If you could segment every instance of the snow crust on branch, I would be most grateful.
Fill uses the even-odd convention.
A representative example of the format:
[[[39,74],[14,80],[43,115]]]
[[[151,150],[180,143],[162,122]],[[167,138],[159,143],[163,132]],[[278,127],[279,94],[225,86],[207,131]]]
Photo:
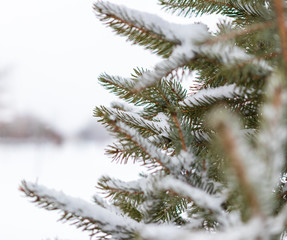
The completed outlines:
[[[169,240],[179,240],[177,239],[186,240],[194,239],[199,240],[221,240],[225,239],[232,240],[241,240],[246,239],[250,240],[263,239],[268,239],[268,230],[265,229],[261,219],[256,218],[251,220],[245,224],[238,222],[236,226],[233,226],[223,230],[223,231],[215,233],[214,232],[200,231],[199,232],[195,231],[191,232],[188,228],[179,228],[175,226],[170,225],[162,226],[152,225],[148,225],[143,228],[140,233],[143,239],[156,240],[166,240],[167,235]]]
[[[166,60],[164,60],[155,65],[154,69],[151,71],[144,72],[143,75],[139,77],[138,81],[135,85],[135,89],[140,90],[145,88],[146,87],[150,86],[161,79],[161,78],[165,77],[174,70],[178,68],[183,66],[192,60],[196,55],[196,51],[195,51],[197,47],[193,46],[192,41],[189,43],[185,43],[184,45],[180,45],[176,47],[175,47],[170,57]]]
[[[199,42],[203,41],[199,38],[197,40],[193,39],[188,41],[190,35],[187,34],[185,39],[182,44],[175,47],[172,53],[168,59],[162,61],[155,65],[154,69],[150,71],[145,72],[142,76],[140,76],[138,81],[135,85],[135,89],[138,91],[143,89],[152,85],[156,82],[161,80],[163,77],[167,77],[172,71],[177,69],[187,64],[194,59],[203,55],[210,56],[210,57],[219,59],[224,65],[240,64],[240,62],[246,62],[250,61],[257,65],[262,70],[266,72],[273,70],[265,61],[261,60],[252,60],[253,56],[249,55],[241,48],[224,43],[220,43],[209,45],[202,44]],[[206,30],[206,39],[210,36]],[[195,36],[197,34],[196,29],[194,32]]]
[[[199,206],[205,208],[218,212],[222,211],[221,204],[226,199],[221,195],[211,195],[207,193],[203,190],[196,188],[174,177],[170,176],[164,176],[161,174],[155,174],[153,175],[149,175],[148,177],[139,179],[134,181],[125,182],[117,179],[106,177],[104,182],[105,186],[111,189],[119,189],[126,192],[133,193],[139,193],[152,194],[158,190],[163,191],[171,191],[189,199]]]
[[[167,176],[157,181],[155,181],[156,187],[158,189],[165,190],[169,190],[174,192],[180,195],[188,198],[194,202],[194,203],[200,207],[209,209],[213,211],[220,212],[222,211],[221,204],[225,201],[224,196],[220,195],[211,195],[200,189],[192,186],[186,183],[171,176]]]
[[[41,205],[45,206],[51,206],[51,210],[60,210],[84,219],[89,219],[92,223],[101,227],[101,231],[108,233],[116,234],[120,235],[115,238],[119,240],[121,235],[124,236],[128,232],[133,232],[139,229],[140,224],[137,222],[125,216],[120,216],[115,213],[100,206],[92,204],[84,200],[66,195],[62,192],[51,189],[41,185],[35,184],[28,182],[24,182],[23,184],[25,188],[24,191],[28,196],[30,196],[35,197],[37,202]],[[39,200],[43,202],[38,202]]]
[[[237,95],[240,95],[240,91],[238,87],[237,89],[235,84],[230,84],[232,85],[227,85],[215,88],[211,88],[203,89],[190,96],[189,96],[183,101],[179,103],[180,105],[184,106],[188,106],[192,107],[193,106],[197,106],[201,105],[202,102],[209,102],[208,98],[224,99],[225,98],[232,98]]]
[[[251,55],[246,53],[245,50],[239,47],[229,44],[231,43],[227,43],[217,42],[219,43],[211,44],[201,44],[199,48],[199,54],[210,56],[215,58],[219,58],[225,65],[230,65],[242,62],[249,62],[247,61],[253,62],[254,66],[258,65],[263,71],[272,71],[272,68],[266,61],[253,59],[254,56]]]

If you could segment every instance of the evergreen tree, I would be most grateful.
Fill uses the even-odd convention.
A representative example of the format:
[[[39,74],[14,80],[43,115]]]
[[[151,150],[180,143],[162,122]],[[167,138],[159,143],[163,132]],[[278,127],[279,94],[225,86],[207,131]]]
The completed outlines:
[[[227,16],[231,20],[219,22],[217,33],[210,33],[206,25],[199,23],[185,25],[170,23],[154,15],[134,10],[105,1],[97,1],[94,6],[98,18],[120,35],[125,37],[134,44],[140,45],[164,58],[152,70],[136,68],[129,79],[102,73],[98,80],[106,88],[128,104],[114,104],[110,107],[101,106],[95,109],[95,115],[115,137],[116,141],[106,152],[117,162],[125,163],[131,161],[141,163],[148,171],[136,181],[126,182],[105,175],[99,180],[98,186],[107,196],[107,200],[95,195],[93,204],[73,198],[39,185],[23,181],[20,189],[40,206],[49,210],[61,210],[63,220],[69,220],[98,239],[166,239],[170,240],[187,239],[257,239],[283,239],[287,225],[286,190],[286,139],[287,135],[286,108],[287,35],[285,23],[286,1],[279,0],[158,0],[165,10],[187,17],[215,13]],[[180,81],[185,78],[190,80],[191,89],[184,89]],[[190,76],[192,72],[197,74],[195,79]]]

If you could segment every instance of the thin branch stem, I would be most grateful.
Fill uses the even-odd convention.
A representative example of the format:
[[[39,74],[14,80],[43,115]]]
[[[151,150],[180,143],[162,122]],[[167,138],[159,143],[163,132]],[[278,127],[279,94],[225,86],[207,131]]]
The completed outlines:
[[[261,209],[260,204],[252,186],[252,185],[249,180],[243,164],[243,160],[240,157],[237,151],[238,146],[237,146],[235,138],[230,129],[225,123],[221,121],[216,126],[224,149],[228,156],[231,162],[231,165],[235,173],[239,183],[240,184],[248,202],[250,205],[251,212],[254,217],[259,216],[263,216]]]
[[[182,131],[180,127],[180,125],[177,118],[176,113],[172,113],[172,117],[176,126],[178,130],[180,139],[181,139],[182,147],[183,150],[186,151],[186,146],[184,138]]]
[[[285,25],[284,8],[284,1],[282,0],[274,0],[274,5],[277,18],[277,22],[280,39],[281,44],[282,52],[284,62],[285,74],[287,71],[287,30]]]

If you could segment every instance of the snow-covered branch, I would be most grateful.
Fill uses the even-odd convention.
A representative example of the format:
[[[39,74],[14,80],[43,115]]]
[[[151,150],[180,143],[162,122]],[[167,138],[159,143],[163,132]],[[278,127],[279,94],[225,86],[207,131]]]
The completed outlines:
[[[133,141],[147,154],[149,155],[151,162],[153,158],[155,162],[155,164],[159,167],[169,170],[170,167],[169,164],[171,161],[169,156],[164,152],[160,149],[154,145],[147,139],[142,137],[136,130],[129,127],[125,124],[122,122],[118,121],[116,124],[122,132],[128,136]]]
[[[180,105],[185,106],[189,106],[189,107],[201,105],[203,103],[209,103],[211,99],[213,99],[220,100],[228,98],[233,98],[239,96],[240,96],[240,91],[238,87],[237,89],[235,84],[230,84],[232,85],[227,85],[215,88],[209,88],[200,90],[194,94],[189,96],[182,102],[180,102]]]
[[[110,119],[116,119],[125,122],[127,125],[132,126],[137,129],[143,129],[153,135],[154,134],[166,134],[167,130],[169,127],[168,123],[165,121],[154,121],[148,120],[140,116],[138,113],[134,112],[123,111],[121,110],[102,107],[101,109],[108,114]]]
[[[224,196],[220,195],[211,195],[206,192],[205,191],[198,188],[192,186],[186,183],[171,176],[167,176],[162,178],[155,181],[155,189],[162,190],[170,191],[187,198],[191,201],[193,201],[197,206],[214,211],[215,212],[220,212],[224,210],[221,208],[221,204],[225,201]]]
[[[98,233],[103,233],[107,235],[112,235],[114,239],[121,239],[133,236],[134,232],[139,229],[140,224],[135,221],[124,216],[117,215],[117,214],[98,205],[94,205],[81,199],[68,196],[61,192],[55,190],[49,189],[44,186],[23,181],[20,190],[24,192],[29,197],[40,206],[48,210],[60,210],[62,214],[61,220],[71,220],[76,226],[84,229],[90,231],[92,236]]]
[[[200,39],[204,39],[207,35],[207,26],[202,24],[177,24],[169,22],[156,15],[128,8],[122,5],[118,5],[105,1],[99,1],[95,2],[94,7],[100,14],[104,14],[108,17],[116,17],[124,21],[128,24],[131,24],[139,28],[143,28],[163,37],[167,40],[179,44],[183,44],[187,41],[199,41]]]

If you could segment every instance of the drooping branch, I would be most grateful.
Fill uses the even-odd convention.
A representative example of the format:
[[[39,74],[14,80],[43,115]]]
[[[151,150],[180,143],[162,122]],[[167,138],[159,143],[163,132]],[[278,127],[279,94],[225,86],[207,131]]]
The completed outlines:
[[[63,192],[56,191],[37,184],[33,184],[25,181],[23,181],[20,189],[26,196],[31,198],[36,203],[40,206],[48,210],[60,210],[62,214],[61,220],[71,221],[78,227],[90,232],[92,237],[98,233],[104,234],[108,239],[111,235],[116,239],[121,239],[120,236],[127,238],[131,238],[140,225],[134,220],[118,215],[103,207],[98,205],[93,205],[83,200],[65,195]]]

